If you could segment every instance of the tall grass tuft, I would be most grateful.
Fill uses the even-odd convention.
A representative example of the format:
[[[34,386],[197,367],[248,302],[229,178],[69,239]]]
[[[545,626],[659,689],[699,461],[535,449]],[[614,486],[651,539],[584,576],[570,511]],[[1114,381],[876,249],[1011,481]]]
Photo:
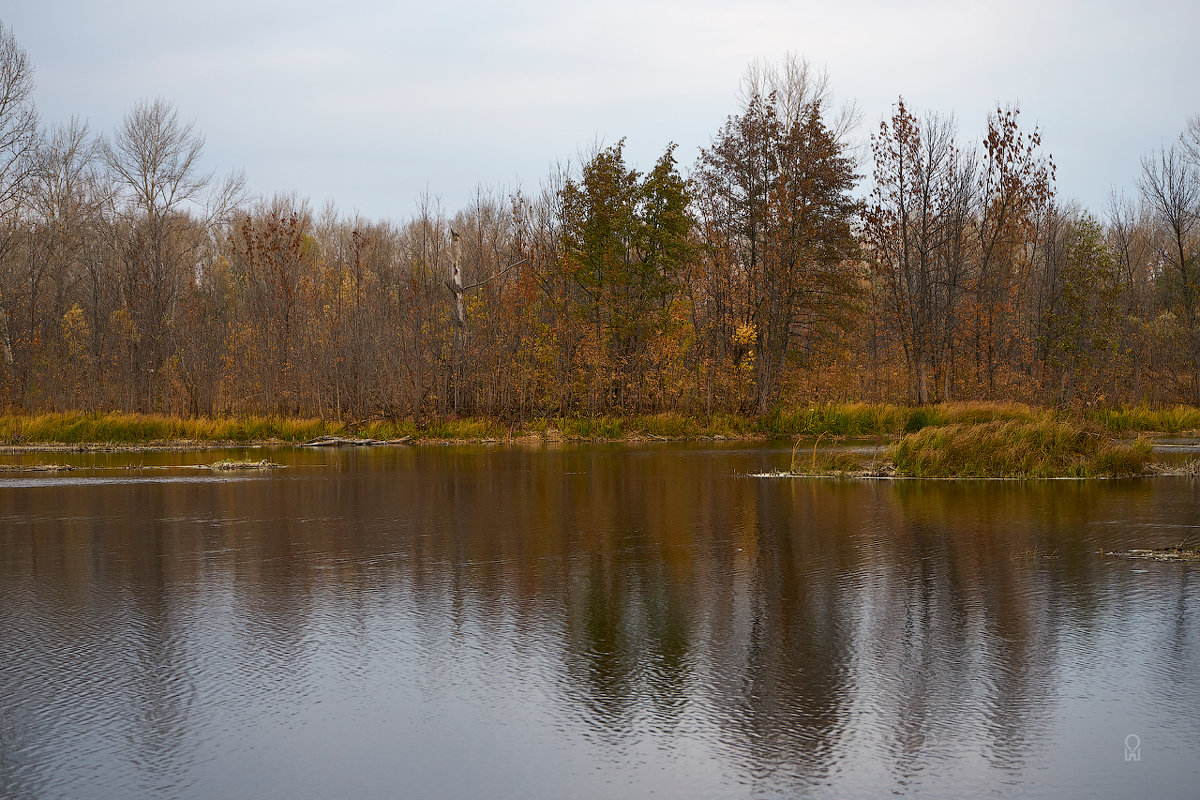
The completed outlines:
[[[1141,438],[1131,442],[1117,442],[1096,431],[1050,419],[1029,422],[1014,419],[976,424],[957,424],[925,429],[905,436],[889,449],[888,456],[895,466],[897,475],[909,477],[971,477],[988,478],[1011,477],[1045,478],[1058,477],[1096,477],[1141,474],[1145,472],[1152,453],[1149,442]]]

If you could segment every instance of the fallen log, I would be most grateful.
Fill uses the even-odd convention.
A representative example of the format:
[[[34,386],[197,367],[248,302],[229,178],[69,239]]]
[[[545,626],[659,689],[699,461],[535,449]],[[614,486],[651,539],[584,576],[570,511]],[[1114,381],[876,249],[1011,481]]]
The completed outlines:
[[[379,440],[368,438],[347,437],[323,435],[306,442],[301,446],[310,447],[350,447],[394,445],[406,444],[412,441],[412,435],[406,435],[395,439]]]
[[[303,446],[310,447],[332,447],[355,446],[369,446],[376,443],[375,440],[367,438],[345,437],[326,435],[317,437],[303,444]]]

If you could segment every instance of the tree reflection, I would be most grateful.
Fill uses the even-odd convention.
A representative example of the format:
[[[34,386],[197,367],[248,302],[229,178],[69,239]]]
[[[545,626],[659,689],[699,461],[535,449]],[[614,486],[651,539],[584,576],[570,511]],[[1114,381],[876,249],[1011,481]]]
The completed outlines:
[[[416,696],[477,709],[509,702],[488,692],[532,691],[563,735],[582,736],[619,759],[651,742],[690,742],[721,759],[723,773],[774,790],[838,785],[851,763],[874,782],[902,791],[971,753],[998,775],[1020,776],[1045,746],[1070,673],[1118,625],[1131,625],[1123,587],[1095,551],[1120,541],[1129,527],[1177,517],[1195,498],[1148,483],[878,483],[758,480],[739,476],[756,455],[597,448],[510,450],[431,449],[330,454],[325,465],[272,479],[200,484],[139,484],[0,494],[0,658],[0,790],[72,741],[38,711],[82,702],[90,719],[71,734],[84,740],[124,737],[88,751],[97,763],[133,763],[141,779],[182,786],[193,772],[203,726],[250,727],[289,719],[320,700],[356,703],[357,713]],[[1184,569],[1169,579],[1171,624],[1161,629],[1161,670],[1173,690],[1189,698],[1197,682],[1195,584]]]

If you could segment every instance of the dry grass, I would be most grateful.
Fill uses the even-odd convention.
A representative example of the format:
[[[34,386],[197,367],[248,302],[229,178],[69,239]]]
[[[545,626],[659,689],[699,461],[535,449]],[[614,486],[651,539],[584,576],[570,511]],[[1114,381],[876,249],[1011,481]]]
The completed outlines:
[[[898,436],[931,427],[1013,420],[1040,421],[1052,416],[1052,412],[1016,403],[953,403],[914,407],[886,404],[851,403],[818,405],[805,408],[777,411],[760,422],[762,432],[774,438],[816,437],[823,434],[833,436],[870,437]]]
[[[1176,406],[1164,408],[1152,408],[1144,406],[1096,410],[1090,414],[1091,419],[1111,432],[1159,432],[1171,434],[1179,434],[1189,432],[1200,432],[1200,408],[1185,406]]]
[[[294,419],[274,417],[214,418],[187,418],[159,415],[116,413],[68,413],[34,415],[7,415],[0,418],[0,440],[9,443],[143,443],[178,440],[243,442],[272,440],[302,441],[324,433],[330,426],[318,419]]]
[[[1055,420],[1031,421],[1010,420],[929,428],[905,436],[888,450],[888,457],[894,463],[897,475],[911,477],[1044,478],[1067,477],[1083,478],[1146,474],[1152,451],[1149,442],[1140,437],[1133,441],[1115,441],[1097,431]]]
[[[822,436],[896,438],[933,429],[1007,423],[1035,426],[1082,425],[1098,432],[1157,431],[1172,433],[1200,429],[1200,409],[1184,407],[1157,410],[1142,408],[1095,411],[1082,418],[1016,403],[954,403],[917,407],[887,404],[846,403],[778,410],[763,417],[729,414],[691,416],[674,412],[645,415],[541,418],[514,428],[493,419],[473,417],[430,418],[418,424],[410,420],[376,420],[349,425],[332,421],[264,416],[193,418],[148,414],[69,412],[49,414],[0,416],[0,442],[7,444],[86,444],[143,445],[158,442],[246,442],[261,441],[304,442],[323,435],[359,436],[380,440],[404,438],[470,441],[501,439],[558,431],[561,438],[617,440],[642,437],[680,439],[723,438],[814,439]]]
[[[859,473],[863,470],[863,464],[861,460],[852,454],[842,451],[830,450],[814,453],[811,458],[804,454],[799,458],[793,460],[789,472],[796,475],[831,476],[840,476],[853,475]]]

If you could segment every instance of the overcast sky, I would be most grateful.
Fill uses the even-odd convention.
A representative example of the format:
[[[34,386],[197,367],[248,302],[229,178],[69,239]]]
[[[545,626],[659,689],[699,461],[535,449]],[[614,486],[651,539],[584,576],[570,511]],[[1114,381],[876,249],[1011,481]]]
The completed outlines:
[[[836,98],[855,101],[865,120],[856,135],[864,141],[901,93],[916,110],[955,114],[962,139],[977,140],[995,104],[1020,103],[1025,126],[1038,125],[1057,163],[1059,193],[1101,212],[1111,188],[1132,189],[1142,155],[1177,137],[1189,116],[1200,114],[1200,4],[1191,0],[1120,2],[881,2],[864,0],[765,2],[622,0],[582,5],[525,0],[503,4],[446,0],[418,3],[215,0],[205,3],[0,0],[0,17],[36,63],[37,101],[45,122],[63,122],[77,114],[99,131],[110,132],[135,102],[162,95],[205,134],[208,167],[222,172],[241,167],[255,193],[294,191],[318,207],[331,198],[343,212],[398,219],[410,216],[425,189],[454,211],[480,186],[536,188],[554,162],[569,159],[593,142],[627,138],[627,157],[647,168],[671,140],[685,169],[737,105],[738,81],[751,60],[779,61],[789,50],[828,70]]]

